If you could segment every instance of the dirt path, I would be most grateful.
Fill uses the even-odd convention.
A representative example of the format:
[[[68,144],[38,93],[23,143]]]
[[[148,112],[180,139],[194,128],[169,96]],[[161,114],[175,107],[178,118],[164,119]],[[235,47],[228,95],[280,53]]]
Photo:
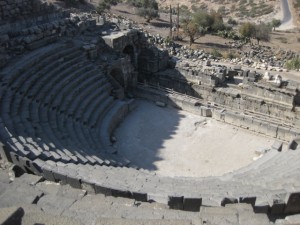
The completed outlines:
[[[290,4],[291,4],[291,1],[285,0],[281,0],[281,16],[282,14],[281,21],[281,26],[277,29],[280,30],[284,30],[293,29],[295,27],[293,21],[293,17],[291,12],[291,8],[292,8]]]

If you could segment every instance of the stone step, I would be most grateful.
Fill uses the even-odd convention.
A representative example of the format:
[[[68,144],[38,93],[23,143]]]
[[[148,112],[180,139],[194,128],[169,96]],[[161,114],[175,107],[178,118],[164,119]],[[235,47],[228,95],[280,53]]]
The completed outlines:
[[[75,58],[77,59],[73,59],[77,62],[69,61],[65,63],[63,68],[62,68],[54,74],[53,73],[50,77],[49,75],[44,77],[49,79],[47,79],[42,82],[41,81],[42,86],[36,88],[37,92],[37,93],[33,93],[33,96],[38,96],[38,92],[40,97],[38,100],[42,101],[42,99],[46,99],[42,102],[45,104],[46,102],[48,105],[51,98],[54,95],[47,95],[52,91],[59,89],[56,85],[60,83],[64,77],[69,76],[74,73],[79,74],[78,70],[84,67],[83,64],[82,60],[79,58]]]
[[[28,70],[21,74],[16,81],[12,81],[15,82],[10,85],[15,88],[14,92],[20,92],[21,94],[29,92],[28,91],[28,89],[31,89],[32,85],[36,84],[37,81],[39,77],[44,76],[48,73],[53,70],[57,67],[62,63],[61,58],[62,57],[66,59],[71,60],[83,54],[78,49],[78,48],[73,48],[69,49],[61,49],[54,54],[40,61]]]
[[[69,107],[72,108],[70,109],[75,108],[74,111],[73,109],[75,119],[78,120],[82,117],[84,111],[96,102],[98,101],[96,100],[102,97],[100,96],[107,96],[107,97],[109,96],[109,92],[111,87],[109,83],[107,83],[100,87],[97,87],[97,89],[93,90],[83,99],[79,98],[73,101],[73,102],[71,103],[76,105],[76,108],[75,107]]]
[[[93,128],[99,127],[101,119],[103,118],[110,108],[114,103],[113,97],[112,96],[108,96],[103,102],[96,107],[95,108],[91,113],[92,114],[88,117],[88,121],[87,122],[90,127]]]
[[[260,158],[255,161],[251,163],[247,166],[240,169],[224,175],[223,174],[222,179],[230,179],[233,177],[243,176],[247,171],[252,171],[259,167],[261,165],[267,162],[274,157],[282,153],[279,152],[274,150],[270,150]]]
[[[82,118],[81,121],[84,125],[89,125],[90,123],[91,122],[95,122],[95,120],[93,121],[91,121],[92,119],[92,115],[94,115],[95,111],[99,110],[100,111],[104,106],[105,102],[109,101],[113,101],[113,99],[112,97],[108,95],[108,93],[104,91],[95,101],[89,102],[91,103],[87,106],[86,111],[84,111],[82,116],[80,117]],[[96,114],[96,116],[101,116],[98,114]]]
[[[103,118],[101,122],[101,126],[99,130],[99,136],[101,137],[101,141],[104,147],[105,146],[111,146],[111,140],[110,140],[112,132],[116,127],[125,117],[129,111],[129,105],[132,103],[128,102],[116,101],[112,107],[106,114],[104,118]]]
[[[95,225],[121,225],[119,224],[126,225],[191,225],[193,224],[192,221],[186,220],[177,220],[157,219],[125,219],[105,218],[101,218],[96,221]]]
[[[51,55],[60,49],[61,49],[62,45],[60,44],[53,44],[41,49],[39,49],[24,56],[19,60],[11,66],[9,66],[5,69],[3,70],[1,74],[2,82],[6,82],[14,79],[21,73],[28,70],[29,69],[40,60],[44,57]]]
[[[20,207],[13,206],[13,207],[0,208],[0,224],[4,225],[8,225],[12,224],[17,225],[21,225],[22,223],[22,218],[24,214],[24,210]]]
[[[92,70],[80,75],[86,78],[85,79],[77,84],[75,87],[66,87],[65,95],[64,93],[63,96],[63,97],[60,102],[59,100],[61,99],[57,99],[57,103],[60,107],[60,110],[64,111],[64,112],[72,110],[70,106],[70,104],[71,104],[79,98],[79,94],[86,91],[90,89],[94,83],[101,82],[102,78],[102,77],[97,76],[98,71],[94,70]]]
[[[83,223],[79,222],[79,221],[69,217],[59,216],[53,216],[53,215],[42,212],[31,212],[25,214],[22,220],[22,225],[42,224],[47,225],[62,225],[60,224],[67,225],[83,225]]]

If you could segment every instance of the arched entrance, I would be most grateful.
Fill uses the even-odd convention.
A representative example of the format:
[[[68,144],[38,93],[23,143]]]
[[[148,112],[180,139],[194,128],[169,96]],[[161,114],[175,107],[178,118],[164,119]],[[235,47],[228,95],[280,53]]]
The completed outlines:
[[[123,49],[123,53],[129,55],[131,62],[131,63],[135,68],[135,60],[134,47],[132,45],[128,45]]]
[[[119,68],[115,68],[111,70],[110,75],[123,87],[125,86],[124,77],[122,70]]]

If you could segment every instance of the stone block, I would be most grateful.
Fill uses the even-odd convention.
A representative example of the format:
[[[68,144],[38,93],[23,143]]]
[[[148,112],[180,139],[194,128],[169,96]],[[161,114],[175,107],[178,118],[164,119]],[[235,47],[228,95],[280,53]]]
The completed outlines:
[[[183,210],[188,211],[198,212],[200,211],[200,207],[202,204],[202,198],[184,198],[183,201]]]
[[[234,124],[235,120],[235,116],[233,112],[227,111],[225,115],[225,122],[230,124]]]
[[[92,194],[96,194],[95,188],[95,184],[90,181],[87,178],[85,181],[84,177],[82,180],[81,178],[81,189],[82,189],[87,191],[87,193]]]
[[[0,141],[0,158],[1,158],[9,162],[12,162],[11,155],[10,157],[10,152],[6,146],[4,146]]]
[[[200,107],[201,111],[201,115],[205,117],[212,117],[212,110],[209,108],[202,106]]]
[[[294,139],[289,142],[288,146],[288,150],[296,150],[298,148],[299,144],[297,143],[299,143],[299,139],[297,138],[298,139]]]
[[[54,177],[52,172],[52,168],[50,166],[46,165],[45,164],[42,168],[43,173],[43,177],[48,180],[51,181],[55,182],[56,181]]]
[[[21,225],[22,223],[22,217],[24,216],[24,212],[23,208],[19,207],[10,207],[6,208],[1,208],[0,211],[0,224],[5,225]]]
[[[270,136],[274,138],[276,138],[278,129],[278,125],[272,124],[270,123],[268,126],[268,131],[267,129],[266,135]]]
[[[43,176],[43,173],[42,166],[44,163],[44,161],[39,159],[37,159],[35,160],[30,162],[30,168],[33,173],[39,176]]]
[[[111,189],[107,187],[104,186],[104,185],[97,183],[95,183],[95,193],[98,194],[104,194],[105,196],[109,196],[113,195],[111,193]]]
[[[183,196],[169,196],[168,204],[171,209],[177,209],[182,210],[183,208]]]
[[[81,181],[80,177],[79,177],[74,174],[72,174],[68,173],[67,178],[67,182],[70,186],[74,188],[81,189]]]
[[[252,197],[240,197],[239,199],[239,203],[244,203],[251,204],[253,208],[255,206],[256,198],[255,196]]]
[[[64,169],[58,168],[56,168],[52,170],[52,173],[55,180],[57,183],[58,181],[61,182],[63,184],[67,184],[67,175],[66,171],[62,170]]]
[[[277,137],[278,139],[285,140],[290,141],[288,140],[287,139],[289,131],[289,129],[284,127],[279,126],[278,128]]]
[[[233,209],[225,207],[201,207],[200,212],[200,217],[202,221],[203,224],[218,224],[226,225],[239,224],[238,219],[238,214],[236,209]]]
[[[164,102],[156,101],[155,104],[160,107],[166,107],[166,104]]]
[[[283,214],[285,209],[285,204],[284,200],[280,199],[275,199],[274,198],[273,203],[271,207],[271,213],[272,215]]]
[[[230,197],[226,197],[224,198],[223,198],[221,202],[221,206],[224,206],[228,204],[233,204],[238,203],[238,200],[236,198]]]
[[[288,223],[288,224],[292,224],[297,225],[295,224],[300,224],[300,216],[298,213],[297,215],[293,215],[285,217],[285,221],[289,222]]]
[[[250,129],[252,125],[252,119],[253,121],[252,117],[246,116],[244,116],[242,120],[240,122],[240,127],[244,128],[245,129]]]
[[[300,213],[300,193],[298,192],[296,193],[292,193],[287,197],[286,206],[284,212],[286,214],[293,214]]]
[[[267,214],[269,212],[270,206],[267,200],[265,199],[257,199],[255,203],[254,210],[255,213],[260,213]]]
[[[133,199],[137,200],[138,201],[147,202],[148,200],[148,198],[147,193],[133,192],[132,195]]]
[[[111,196],[116,197],[118,197],[131,198],[132,196],[131,192],[123,190],[111,189]]]
[[[273,147],[271,148],[278,151],[282,151],[282,149],[283,143],[281,141],[275,140],[271,147]]]

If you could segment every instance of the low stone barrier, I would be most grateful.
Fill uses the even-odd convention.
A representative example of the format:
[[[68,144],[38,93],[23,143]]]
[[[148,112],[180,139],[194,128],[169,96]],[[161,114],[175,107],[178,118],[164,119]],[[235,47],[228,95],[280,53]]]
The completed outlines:
[[[240,112],[235,111],[227,109],[219,108],[212,106],[208,107],[204,105],[200,99],[193,98],[189,96],[180,94],[166,92],[164,89],[158,89],[154,90],[149,88],[140,86],[139,85],[138,90],[134,93],[139,97],[141,97],[151,101],[159,101],[163,102],[168,105],[190,112],[194,114],[207,117],[211,117],[219,121],[223,122],[249,130],[256,133],[265,135],[270,137],[275,138],[288,142],[295,137],[300,134],[300,130],[284,124],[276,122],[270,121],[266,118],[256,118],[254,113],[252,117],[252,115],[247,115]]]

